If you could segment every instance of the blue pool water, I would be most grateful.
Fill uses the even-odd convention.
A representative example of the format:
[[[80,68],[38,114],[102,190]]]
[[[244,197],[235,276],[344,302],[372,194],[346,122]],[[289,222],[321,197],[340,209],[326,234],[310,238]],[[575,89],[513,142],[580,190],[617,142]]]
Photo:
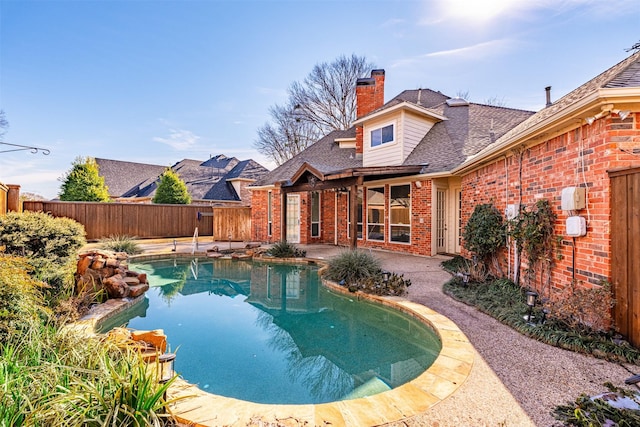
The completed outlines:
[[[147,293],[146,300],[109,322],[108,328],[125,324],[130,328],[142,330],[164,329],[171,349],[177,353],[175,369],[186,380],[211,393],[260,403],[281,404],[321,403],[370,395],[396,387],[416,377],[432,364],[440,350],[440,342],[432,330],[414,319],[395,310],[369,303],[356,301],[351,296],[330,292],[319,283],[316,267],[273,264],[258,262],[200,259],[169,259],[131,264],[129,269],[147,273],[152,287]]]

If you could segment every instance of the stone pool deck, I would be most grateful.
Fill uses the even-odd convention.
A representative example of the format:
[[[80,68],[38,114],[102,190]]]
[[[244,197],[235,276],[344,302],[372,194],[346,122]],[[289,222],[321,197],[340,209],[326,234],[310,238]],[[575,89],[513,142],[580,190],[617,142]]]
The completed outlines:
[[[623,387],[624,381],[637,367],[612,363],[549,346],[528,338],[473,308],[452,299],[442,293],[442,284],[451,278],[439,265],[445,257],[421,257],[382,251],[372,251],[386,269],[403,274],[413,282],[406,299],[451,320],[462,332],[472,346],[468,376],[450,395],[434,402],[420,393],[403,395],[399,401],[394,398],[391,404],[401,408],[412,407],[403,420],[391,421],[390,415],[383,414],[388,406],[364,403],[360,405],[337,403],[341,415],[337,416],[334,408],[322,407],[312,415],[307,405],[259,405],[238,401],[221,405],[205,392],[191,408],[193,413],[205,411],[208,422],[199,425],[311,426],[318,425],[373,426],[371,425],[452,427],[465,426],[559,426],[550,413],[556,405],[572,401],[582,393],[595,394],[605,391],[603,384],[608,381]],[[329,245],[299,245],[312,258],[327,259],[345,249]],[[173,239],[160,241],[142,241],[146,255],[161,254],[172,255]],[[197,252],[202,253],[214,246],[224,249],[245,247],[246,242],[207,242],[201,237]],[[193,247],[190,239],[178,239],[176,243],[177,253],[191,253]],[[186,383],[179,383],[175,393],[189,394],[193,391]],[[327,418],[316,417],[320,413],[334,414]],[[331,421],[324,425],[321,420]]]

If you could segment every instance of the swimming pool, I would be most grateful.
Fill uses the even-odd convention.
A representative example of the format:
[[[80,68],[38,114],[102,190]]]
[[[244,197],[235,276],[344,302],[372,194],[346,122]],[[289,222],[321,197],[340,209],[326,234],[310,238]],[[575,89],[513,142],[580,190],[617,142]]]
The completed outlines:
[[[110,321],[108,327],[125,323],[135,329],[164,329],[172,349],[177,351],[176,370],[188,381],[211,393],[259,403],[285,404],[320,403],[366,396],[397,387],[417,377],[431,365],[440,352],[440,341],[431,329],[411,317],[389,308],[354,300],[353,296],[333,293],[318,284],[317,267],[306,265],[288,265],[241,261],[175,258],[131,264],[130,269],[147,273],[152,286],[144,302]]]

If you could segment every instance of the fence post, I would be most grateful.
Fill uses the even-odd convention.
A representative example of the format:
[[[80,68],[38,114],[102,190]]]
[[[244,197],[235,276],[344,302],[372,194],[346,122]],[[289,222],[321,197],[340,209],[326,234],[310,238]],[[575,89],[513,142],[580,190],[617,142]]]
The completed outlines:
[[[7,201],[7,211],[22,212],[22,203],[20,199],[20,185],[12,184],[8,184]]]

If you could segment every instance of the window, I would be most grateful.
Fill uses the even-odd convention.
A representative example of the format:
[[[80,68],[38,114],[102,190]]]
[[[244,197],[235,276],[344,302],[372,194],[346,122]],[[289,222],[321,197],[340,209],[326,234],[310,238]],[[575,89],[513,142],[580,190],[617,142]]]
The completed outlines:
[[[384,209],[385,200],[384,187],[379,187],[375,188],[367,188],[367,240],[384,240]]]
[[[377,129],[371,131],[371,147],[375,147],[387,143],[394,141],[394,126],[395,125],[391,124],[384,127]]]
[[[272,235],[272,192],[270,191],[268,192],[267,221],[267,235],[270,236]]]
[[[357,238],[362,240],[363,236],[363,189],[358,187],[357,192],[356,198],[357,220]]]
[[[410,243],[410,233],[411,229],[410,220],[411,205],[410,194],[410,185],[390,186],[390,241],[395,242]]]
[[[320,192],[312,192],[311,195],[311,237],[320,237]]]

